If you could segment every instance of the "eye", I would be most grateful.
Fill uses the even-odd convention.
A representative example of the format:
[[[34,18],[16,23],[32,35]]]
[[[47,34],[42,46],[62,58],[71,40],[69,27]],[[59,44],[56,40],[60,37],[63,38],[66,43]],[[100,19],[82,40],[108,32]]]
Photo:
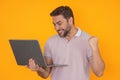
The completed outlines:
[[[62,26],[62,22],[61,22],[56,23],[60,26],[61,24]]]

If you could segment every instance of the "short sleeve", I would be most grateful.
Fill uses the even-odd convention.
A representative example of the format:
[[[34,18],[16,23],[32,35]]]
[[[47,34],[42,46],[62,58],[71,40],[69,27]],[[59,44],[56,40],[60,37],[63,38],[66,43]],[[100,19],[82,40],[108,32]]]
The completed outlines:
[[[50,45],[47,41],[44,47],[44,56],[46,57],[50,57],[51,58],[52,57],[51,52]]]
[[[88,60],[90,60],[92,56],[92,49],[89,44],[87,52],[87,56]]]
[[[88,42],[87,55],[88,62],[92,57],[93,55],[92,49],[89,43],[90,42]],[[88,40],[90,37],[89,35],[89,37]]]

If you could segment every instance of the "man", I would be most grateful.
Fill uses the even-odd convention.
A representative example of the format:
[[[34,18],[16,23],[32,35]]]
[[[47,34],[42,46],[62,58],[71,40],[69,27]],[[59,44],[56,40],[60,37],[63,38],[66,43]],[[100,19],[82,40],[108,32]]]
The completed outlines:
[[[44,49],[44,57],[47,64],[63,64],[68,66],[56,67],[49,67],[43,68],[37,65],[33,59],[29,59],[29,64],[28,68],[37,72],[39,76],[40,76],[43,78],[47,78],[51,73],[51,80],[89,80],[89,69],[91,66],[93,73],[94,71],[95,75],[99,77],[103,75],[104,68],[105,66],[103,61],[100,55],[98,44],[98,39],[89,35],[85,32],[75,27],[74,22],[74,18],[73,13],[70,7],[66,6],[60,6],[51,12],[50,14],[52,18],[55,29],[57,31],[58,35],[53,36],[47,41],[45,46]]]

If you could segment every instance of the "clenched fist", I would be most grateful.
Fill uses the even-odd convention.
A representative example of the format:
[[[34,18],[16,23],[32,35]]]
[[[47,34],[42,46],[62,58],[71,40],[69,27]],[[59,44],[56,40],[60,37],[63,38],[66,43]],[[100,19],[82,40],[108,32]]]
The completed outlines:
[[[88,39],[90,40],[88,40],[90,45],[93,50],[99,49],[98,48],[98,38],[93,36]]]

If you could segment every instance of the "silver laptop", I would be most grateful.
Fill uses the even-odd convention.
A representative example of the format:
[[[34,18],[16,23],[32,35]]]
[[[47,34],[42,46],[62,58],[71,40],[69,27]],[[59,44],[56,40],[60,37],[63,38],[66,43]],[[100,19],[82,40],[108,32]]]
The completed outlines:
[[[11,47],[15,57],[16,61],[18,65],[28,65],[28,62],[30,58],[33,58],[35,61],[35,63],[42,67],[55,67],[68,66],[66,65],[61,65],[55,64],[47,65],[42,54],[42,53],[41,49],[37,40],[9,40]]]

